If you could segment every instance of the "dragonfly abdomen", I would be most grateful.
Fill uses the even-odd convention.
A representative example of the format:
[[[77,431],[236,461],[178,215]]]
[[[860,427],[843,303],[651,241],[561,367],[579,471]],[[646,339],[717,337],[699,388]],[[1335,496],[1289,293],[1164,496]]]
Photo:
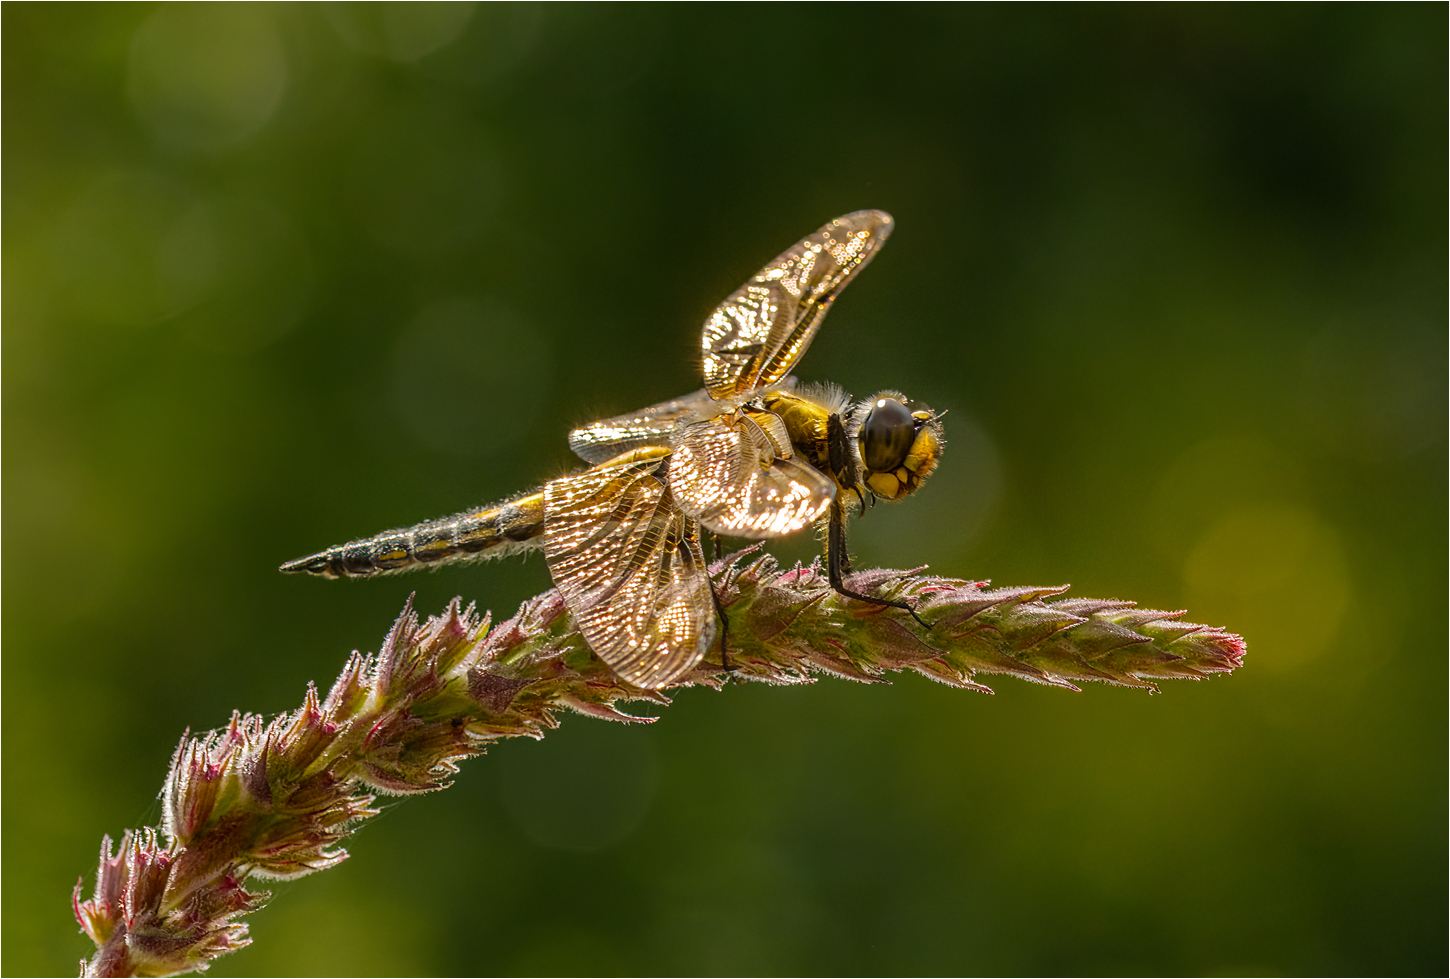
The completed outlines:
[[[333,578],[374,576],[410,570],[417,567],[500,557],[540,544],[543,527],[543,493],[536,492],[483,509],[476,509],[335,546],[321,552],[280,566],[284,573],[301,573]]]

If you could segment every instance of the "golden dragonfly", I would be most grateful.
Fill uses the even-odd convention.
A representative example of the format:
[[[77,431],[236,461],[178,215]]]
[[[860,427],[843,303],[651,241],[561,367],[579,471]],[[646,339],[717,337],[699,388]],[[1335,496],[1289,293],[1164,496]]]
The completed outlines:
[[[702,528],[716,535],[752,539],[779,538],[821,521],[828,577],[835,591],[863,602],[912,610],[910,605],[849,590],[846,517],[878,499],[897,501],[915,492],[936,467],[945,443],[939,415],[891,390],[856,403],[836,385],[799,386],[789,372],[803,355],[836,297],[877,252],[893,230],[893,219],[883,211],[863,210],[835,219],[776,257],[718,307],[701,330],[704,390],[634,412],[594,422],[569,433],[570,448],[590,466],[498,503],[347,543],[282,565],[281,571],[335,578],[368,576],[510,554],[542,546],[548,569],[589,647],[622,679],[641,688],[664,688],[697,665],[715,641],[717,606],[701,544]]]

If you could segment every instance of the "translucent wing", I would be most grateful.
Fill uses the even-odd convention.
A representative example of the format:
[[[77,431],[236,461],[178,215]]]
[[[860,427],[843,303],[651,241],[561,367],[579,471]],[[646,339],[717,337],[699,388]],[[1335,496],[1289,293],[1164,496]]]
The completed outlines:
[[[600,420],[570,432],[569,441],[571,450],[587,462],[600,463],[632,449],[650,446],[668,447],[671,435],[679,426],[719,413],[721,408],[704,389],[630,413]]]
[[[630,450],[650,446],[668,447],[672,433],[683,426],[718,414],[728,408],[717,403],[705,389],[630,413],[597,421],[572,431],[569,436],[570,448],[581,458],[590,463],[604,462]],[[773,387],[789,392],[797,386],[795,377],[786,377]]]
[[[548,483],[544,492],[544,548],[548,567],[589,646],[623,679],[643,688],[661,688],[696,665],[713,641],[715,608],[696,523],[676,506],[663,477],[665,457],[618,466],[595,469]]]
[[[817,470],[790,457],[789,439],[779,417],[768,412],[753,416],[721,416],[690,425],[678,433],[669,467],[670,488],[681,508],[712,532],[728,536],[758,539],[784,536],[807,526],[822,514],[835,495],[835,482]],[[757,416],[765,427],[751,419]]]
[[[803,355],[835,297],[870,260],[890,234],[894,223],[887,213],[868,209],[837,218],[777,257],[721,304],[707,321],[702,332],[703,370],[707,392],[718,401],[737,399],[783,378]]]

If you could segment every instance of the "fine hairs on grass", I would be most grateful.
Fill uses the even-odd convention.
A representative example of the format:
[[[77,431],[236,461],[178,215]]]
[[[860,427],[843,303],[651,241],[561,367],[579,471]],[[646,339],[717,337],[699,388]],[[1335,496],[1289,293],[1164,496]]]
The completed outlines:
[[[157,976],[204,970],[213,958],[250,943],[242,916],[264,905],[269,894],[247,888],[250,878],[291,879],[333,866],[348,856],[338,845],[357,822],[376,814],[374,793],[404,795],[446,788],[461,759],[483,753],[493,740],[520,735],[538,738],[558,724],[562,709],[615,721],[649,721],[620,711],[624,701],[670,702],[663,692],[630,687],[601,663],[572,628],[563,599],[553,590],[526,602],[514,617],[496,626],[457,600],[421,625],[409,601],[376,655],[352,654],[325,699],[309,684],[302,707],[271,720],[235,713],[227,726],[199,737],[182,736],[162,792],[163,824],[103,840],[94,895],[82,901],[79,881],[73,896],[74,914],[98,948],[82,972],[97,976]],[[782,571],[768,554],[717,562],[710,571],[728,627],[729,667],[706,661],[673,686],[720,686],[729,678],[784,684],[810,683],[818,673],[876,683],[888,672],[911,671],[952,686],[989,694],[976,675],[1005,674],[1074,691],[1083,680],[1156,690],[1155,681],[1231,672],[1242,665],[1245,643],[1234,633],[1180,621],[1182,613],[1138,609],[1131,602],[1060,598],[1067,586],[1001,588],[907,571],[872,570],[849,579],[852,590],[911,602],[932,628],[923,631],[906,611],[858,602],[834,592],[818,565]]]

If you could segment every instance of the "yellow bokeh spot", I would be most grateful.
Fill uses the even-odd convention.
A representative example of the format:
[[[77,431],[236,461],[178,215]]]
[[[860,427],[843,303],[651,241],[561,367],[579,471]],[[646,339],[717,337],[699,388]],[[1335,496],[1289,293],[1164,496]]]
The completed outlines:
[[[222,4],[216,5],[166,4],[157,6],[132,39],[128,70],[128,90],[134,110],[162,139],[188,147],[213,150],[232,148],[263,129],[275,112],[287,87],[287,59],[277,25],[280,7],[258,4]]]
[[[1286,504],[1236,509],[1210,528],[1190,552],[1184,567],[1189,606],[1206,620],[1221,621],[1247,639],[1255,668],[1286,671],[1304,666],[1324,652],[1337,637],[1349,602],[1351,578],[1336,529],[1304,508]]]

